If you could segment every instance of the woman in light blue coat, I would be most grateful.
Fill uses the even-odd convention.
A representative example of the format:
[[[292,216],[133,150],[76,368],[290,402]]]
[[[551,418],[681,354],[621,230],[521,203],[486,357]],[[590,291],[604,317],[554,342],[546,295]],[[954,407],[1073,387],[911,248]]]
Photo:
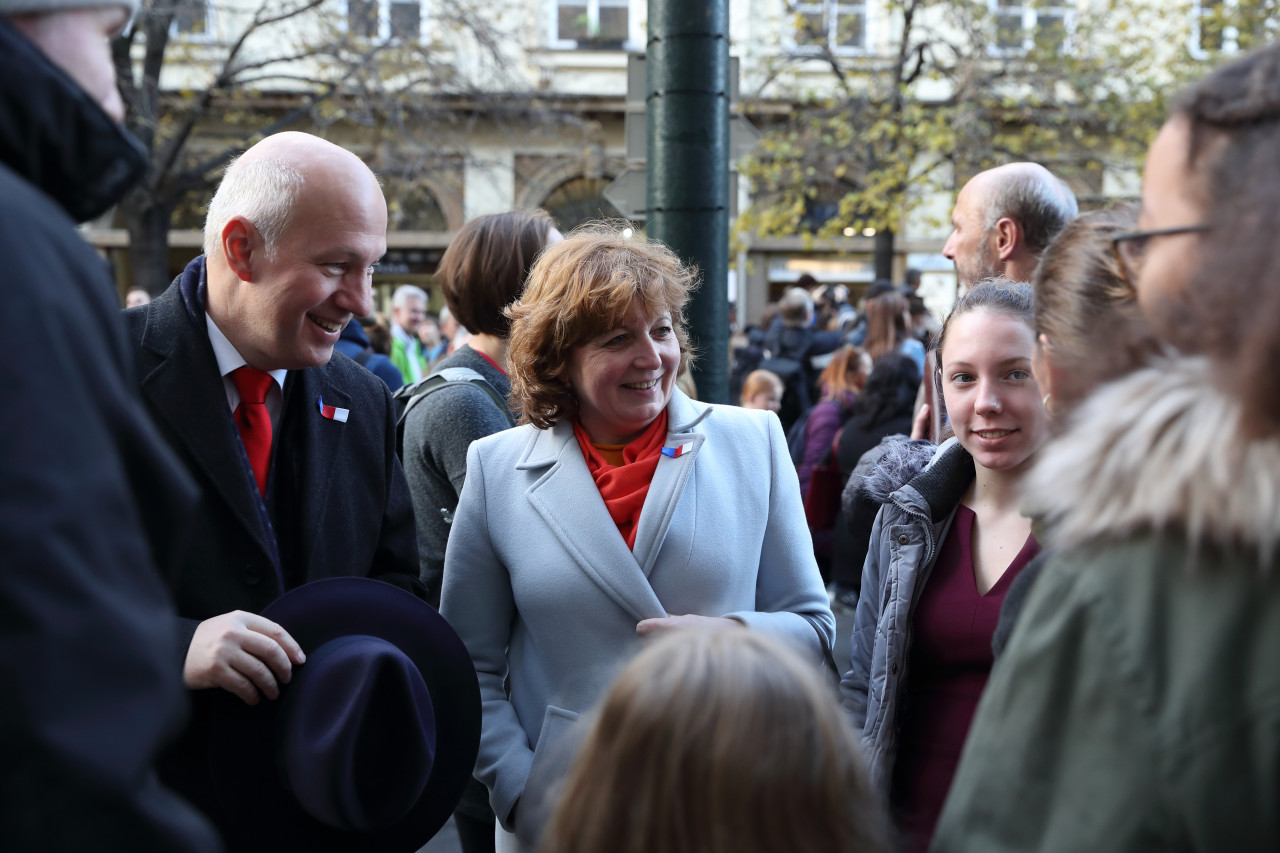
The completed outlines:
[[[449,539],[441,610],[466,642],[480,677],[484,718],[476,775],[487,785],[502,828],[531,843],[537,831],[533,814],[549,754],[569,724],[597,701],[646,636],[694,625],[757,630],[783,638],[819,667],[832,649],[835,624],[813,555],[796,476],[777,417],[769,412],[694,402],[674,387],[677,375],[690,356],[682,315],[693,278],[669,249],[607,228],[576,232],[539,258],[522,299],[511,308],[512,409],[522,413],[523,425],[475,442],[468,453],[466,478]]]

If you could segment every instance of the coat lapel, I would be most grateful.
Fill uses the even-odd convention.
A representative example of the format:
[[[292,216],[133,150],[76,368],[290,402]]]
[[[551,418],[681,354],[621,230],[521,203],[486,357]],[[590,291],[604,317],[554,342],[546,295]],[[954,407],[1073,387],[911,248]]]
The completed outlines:
[[[548,430],[535,430],[517,466],[521,470],[548,469],[526,492],[527,498],[583,573],[637,621],[666,615],[634,555],[620,535],[601,498],[574,436],[571,422],[563,421]]]
[[[290,468],[296,487],[293,493],[295,507],[290,509],[299,513],[299,564],[323,572],[324,560],[315,553],[316,544],[325,539],[322,529],[337,460],[343,457],[343,447],[351,430],[347,423],[322,416],[319,403],[322,398],[325,405],[348,409],[350,418],[368,416],[367,412],[351,411],[351,398],[347,393],[330,383],[327,368],[310,368],[290,372],[290,384],[286,389],[285,420],[277,453],[292,456]],[[341,567],[341,572],[348,572],[351,567]],[[308,574],[312,579],[323,575]]]
[[[142,380],[141,391],[158,418],[168,425],[186,452],[213,486],[213,491],[230,506],[239,520],[274,562],[275,558],[259,509],[253,481],[229,412],[215,357],[202,328],[197,328],[188,316],[177,288],[171,288],[154,301],[143,335],[143,348],[159,357],[158,363]]]
[[[665,447],[682,447],[679,457],[674,458],[663,456],[659,461],[639,519],[634,554],[646,578],[651,574],[672,519],[692,472],[696,457],[706,440],[706,434],[692,430],[713,411],[709,405],[696,404],[676,389],[668,406],[668,434]]]

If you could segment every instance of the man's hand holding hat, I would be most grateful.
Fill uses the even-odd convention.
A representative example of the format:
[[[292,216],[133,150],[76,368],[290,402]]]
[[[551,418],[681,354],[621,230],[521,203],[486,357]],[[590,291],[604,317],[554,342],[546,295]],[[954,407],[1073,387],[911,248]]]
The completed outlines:
[[[305,663],[305,655],[299,645],[282,626],[261,616],[242,611],[234,611],[200,622],[189,646],[183,673],[184,684],[190,689],[219,687],[232,693],[251,706],[259,702],[259,690],[270,700],[279,697],[279,684],[287,684],[291,679],[293,665]]]

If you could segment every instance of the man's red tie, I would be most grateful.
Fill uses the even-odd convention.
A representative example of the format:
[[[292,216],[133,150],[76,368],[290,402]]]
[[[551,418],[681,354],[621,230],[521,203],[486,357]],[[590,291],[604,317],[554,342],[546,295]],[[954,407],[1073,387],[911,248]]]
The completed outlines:
[[[261,495],[265,496],[272,444],[272,425],[265,403],[266,394],[273,380],[269,373],[245,366],[232,371],[231,377],[237,388],[241,399],[233,415]]]

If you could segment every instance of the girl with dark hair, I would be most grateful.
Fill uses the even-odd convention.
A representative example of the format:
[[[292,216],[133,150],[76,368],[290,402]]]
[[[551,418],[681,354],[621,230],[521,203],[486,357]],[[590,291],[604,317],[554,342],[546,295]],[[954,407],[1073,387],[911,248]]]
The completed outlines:
[[[849,510],[835,526],[832,544],[832,569],[836,600],[847,608],[855,608],[861,583],[862,569],[870,541],[871,531],[879,505],[859,491],[850,479],[863,456],[887,436],[911,434],[913,410],[919,384],[918,370],[913,360],[902,354],[890,353],[883,356],[872,370],[861,394],[853,404],[850,416],[841,434],[837,449],[837,459],[847,495],[852,487],[855,494],[845,499]]]
[[[1273,44],[1212,74],[1182,98],[1148,153],[1137,229],[1111,238],[1155,335],[1185,352],[1102,387],[1078,408],[1070,428],[1043,453],[1026,485],[1027,507],[1045,516],[1054,552],[1035,583],[978,711],[934,850],[1011,851],[1146,850],[1193,851],[1280,850],[1280,566],[1280,399],[1274,369],[1280,355],[1280,257],[1274,248],[1280,217],[1280,44]]]
[[[1048,420],[1031,369],[1034,341],[1030,287],[995,279],[978,284],[957,302],[941,331],[937,348],[939,381],[955,437],[936,448],[923,442],[901,442],[886,454],[865,487],[870,496],[883,504],[872,530],[853,627],[851,668],[841,681],[844,704],[863,734],[863,746],[874,781],[890,804],[907,851],[926,851],[992,662],[991,639],[1007,586],[1039,549],[1028,519],[1020,514],[1020,479],[1048,432]]]

